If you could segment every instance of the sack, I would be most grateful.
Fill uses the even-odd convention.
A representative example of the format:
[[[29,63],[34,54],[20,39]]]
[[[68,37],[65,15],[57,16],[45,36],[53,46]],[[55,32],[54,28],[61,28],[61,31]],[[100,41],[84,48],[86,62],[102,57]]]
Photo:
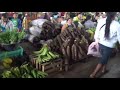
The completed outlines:
[[[43,19],[37,19],[35,20],[34,20],[31,22],[32,26],[39,26],[39,28],[42,28],[43,23],[49,20]]]
[[[36,26],[32,26],[32,28],[31,26],[29,30],[30,34],[31,34],[38,37],[40,36],[42,29],[40,29],[40,28]]]
[[[95,43],[97,42],[92,42],[94,43],[91,43],[88,49],[88,51],[87,55],[91,55],[95,57],[101,57],[101,55],[99,49],[99,44]]]

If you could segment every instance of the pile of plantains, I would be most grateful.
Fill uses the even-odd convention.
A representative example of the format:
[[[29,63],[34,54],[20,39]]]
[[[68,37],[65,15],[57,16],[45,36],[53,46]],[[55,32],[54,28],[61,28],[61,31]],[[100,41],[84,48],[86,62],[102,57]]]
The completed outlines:
[[[60,35],[61,29],[61,27],[60,26],[49,21],[47,21],[43,23],[42,27],[42,31],[40,35],[40,39],[43,40],[45,40],[46,42],[46,40],[55,38],[59,33]]]
[[[51,43],[48,44],[52,51],[58,52],[59,54],[63,55],[63,57],[67,59],[69,63],[72,62],[80,61],[86,58],[87,57],[87,53],[88,47],[91,41],[89,39],[89,34],[82,29],[81,30],[79,29],[67,28],[66,30],[62,32],[58,35],[57,36],[57,37],[52,40]]]

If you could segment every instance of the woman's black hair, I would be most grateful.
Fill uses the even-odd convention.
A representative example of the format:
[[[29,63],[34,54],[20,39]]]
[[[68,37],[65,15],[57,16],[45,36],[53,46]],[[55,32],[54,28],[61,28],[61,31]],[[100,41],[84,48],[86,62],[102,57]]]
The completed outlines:
[[[99,16],[100,13],[98,12],[96,12],[95,16]]]
[[[67,18],[67,22],[69,19],[73,19],[71,18]]]
[[[77,16],[82,13],[79,13],[81,12],[77,13]]]
[[[93,17],[91,15],[87,15],[86,19],[83,21],[82,22],[83,25],[86,21],[91,19]]]
[[[116,12],[107,12],[106,27],[105,28],[105,38],[108,39],[109,38],[110,26],[111,23],[114,18],[115,18]]]

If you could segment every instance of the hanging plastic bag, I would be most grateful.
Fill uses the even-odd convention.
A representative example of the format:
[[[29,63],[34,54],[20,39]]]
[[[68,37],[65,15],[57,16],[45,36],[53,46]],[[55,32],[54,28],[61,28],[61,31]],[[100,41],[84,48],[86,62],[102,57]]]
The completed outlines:
[[[99,44],[95,43],[97,42],[92,42],[94,43],[91,43],[88,49],[88,51],[87,55],[91,55],[95,57],[101,57],[101,55],[99,49]]]

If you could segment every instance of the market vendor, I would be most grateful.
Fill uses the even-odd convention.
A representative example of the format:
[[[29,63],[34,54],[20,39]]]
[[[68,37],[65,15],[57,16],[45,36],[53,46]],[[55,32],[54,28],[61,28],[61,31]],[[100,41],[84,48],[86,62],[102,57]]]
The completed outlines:
[[[66,24],[63,25],[62,30],[63,32],[66,28],[71,27],[76,28],[75,24],[73,22],[72,18],[68,18]]]
[[[82,18],[82,14],[80,13],[78,13],[76,17],[73,18],[73,21],[81,22]]]
[[[14,29],[18,29],[16,30],[20,31],[22,30],[22,23],[20,19],[18,18],[18,14],[16,13],[13,14],[13,19],[11,20],[14,26]]]
[[[93,28],[95,27],[95,25],[93,21],[92,22],[92,18],[91,15],[88,15],[85,21],[84,25],[86,29]]]
[[[1,32],[5,32],[7,30],[13,30],[14,26],[12,22],[12,21],[9,20],[7,13],[3,13],[1,17],[0,24],[0,26]]]
[[[76,27],[82,28],[84,26],[81,24],[83,17],[81,13],[78,13],[76,17],[73,18],[73,22],[75,23]]]

